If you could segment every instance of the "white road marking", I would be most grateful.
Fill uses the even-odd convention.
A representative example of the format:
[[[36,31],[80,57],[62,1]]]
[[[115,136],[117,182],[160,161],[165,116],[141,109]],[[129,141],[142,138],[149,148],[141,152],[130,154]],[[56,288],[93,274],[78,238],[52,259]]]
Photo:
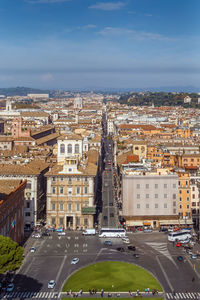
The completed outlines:
[[[77,236],[74,238],[77,240],[80,238]]]
[[[61,245],[59,244],[57,244],[57,247],[61,247]]]
[[[69,236],[66,238],[69,240],[72,238]]]
[[[156,259],[160,267],[167,282],[171,290],[173,291],[173,287],[169,280],[169,279],[165,271],[165,270],[162,265],[158,257],[156,255]]]
[[[55,280],[57,283],[59,278],[65,263],[66,259],[67,259],[67,255],[65,255],[63,259],[62,264],[61,264],[59,269],[57,273],[57,275]]]
[[[50,244],[47,244],[47,247],[50,247]]]
[[[186,294],[191,298],[192,298],[191,294],[189,293]]]

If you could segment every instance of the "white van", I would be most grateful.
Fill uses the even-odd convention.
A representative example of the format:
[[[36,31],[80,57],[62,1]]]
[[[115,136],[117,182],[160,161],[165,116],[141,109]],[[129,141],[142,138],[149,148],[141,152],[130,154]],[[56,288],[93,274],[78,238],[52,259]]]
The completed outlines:
[[[95,235],[96,233],[96,229],[94,228],[92,229],[86,229],[85,232],[84,230],[82,234],[85,235]]]

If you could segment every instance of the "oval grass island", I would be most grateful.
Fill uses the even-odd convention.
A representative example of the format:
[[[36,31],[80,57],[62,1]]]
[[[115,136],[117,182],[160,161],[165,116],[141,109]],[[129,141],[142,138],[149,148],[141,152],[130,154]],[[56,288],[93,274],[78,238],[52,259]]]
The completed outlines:
[[[129,263],[114,261],[106,261],[93,264],[83,268],[74,273],[66,282],[63,288],[63,293],[71,290],[74,292],[78,292],[81,288],[84,292],[88,292],[90,288],[99,291],[102,289],[106,292],[124,292],[140,290],[141,292],[148,288],[151,290],[163,291],[161,286],[155,277],[147,271],[140,267]]]

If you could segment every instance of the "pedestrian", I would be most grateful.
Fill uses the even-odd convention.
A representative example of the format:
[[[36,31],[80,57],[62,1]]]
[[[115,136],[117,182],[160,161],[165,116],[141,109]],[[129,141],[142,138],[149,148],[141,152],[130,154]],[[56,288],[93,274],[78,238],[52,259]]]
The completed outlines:
[[[195,277],[193,277],[192,280],[193,283],[195,281]]]
[[[148,294],[150,291],[150,289],[148,287],[147,290]]]
[[[97,289],[95,287],[94,293],[96,294],[97,293]]]
[[[91,289],[89,289],[89,293],[91,296]]]

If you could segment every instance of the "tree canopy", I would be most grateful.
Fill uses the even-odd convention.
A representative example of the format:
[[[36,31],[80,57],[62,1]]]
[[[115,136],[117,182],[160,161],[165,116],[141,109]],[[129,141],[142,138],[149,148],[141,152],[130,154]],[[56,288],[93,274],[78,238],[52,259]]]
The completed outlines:
[[[3,237],[5,236],[0,235],[0,273],[4,273],[9,270],[15,271],[16,270],[21,266],[23,259],[23,255],[24,251],[23,247],[19,246],[20,245],[16,242],[15,242],[8,237]]]

